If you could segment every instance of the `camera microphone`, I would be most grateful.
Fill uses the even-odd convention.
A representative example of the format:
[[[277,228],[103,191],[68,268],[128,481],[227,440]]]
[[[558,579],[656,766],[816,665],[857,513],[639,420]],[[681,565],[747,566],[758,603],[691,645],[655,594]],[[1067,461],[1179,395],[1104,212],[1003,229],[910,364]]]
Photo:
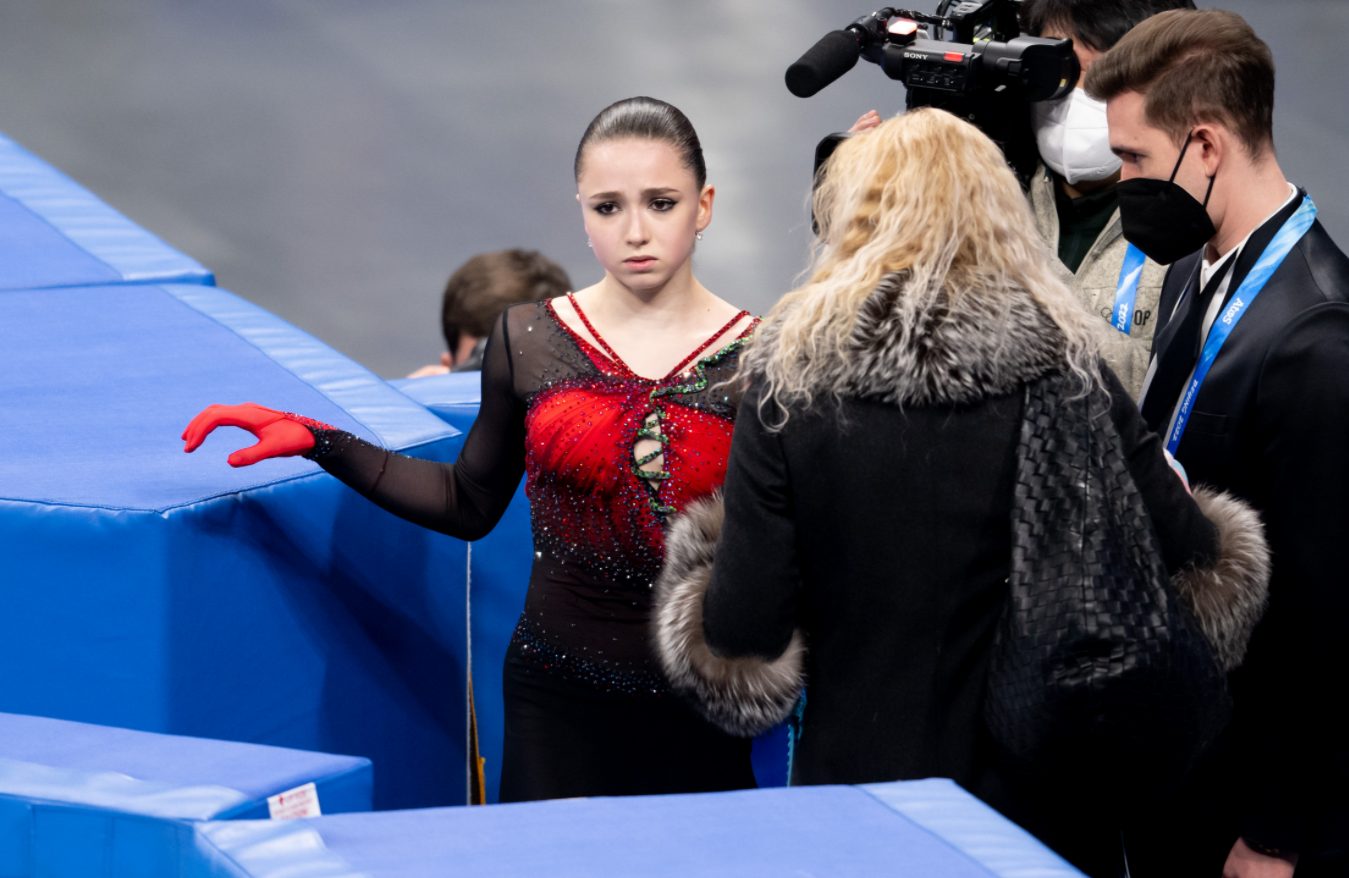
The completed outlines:
[[[887,24],[895,11],[887,7],[863,16],[845,28],[826,34],[786,71],[786,84],[792,94],[801,98],[811,97],[852,69],[861,55],[868,47],[883,43]]]
[[[860,56],[862,45],[858,35],[850,30],[838,30],[827,34],[822,38],[786,70],[786,86],[793,95],[803,98],[811,97],[852,69],[856,64]]]

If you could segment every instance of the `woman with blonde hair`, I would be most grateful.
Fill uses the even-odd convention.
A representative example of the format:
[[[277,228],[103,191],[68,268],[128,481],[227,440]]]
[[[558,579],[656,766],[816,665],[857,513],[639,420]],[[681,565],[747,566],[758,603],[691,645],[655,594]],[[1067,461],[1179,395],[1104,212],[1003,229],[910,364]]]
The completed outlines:
[[[1261,603],[1267,564],[1259,522],[1232,499],[1197,488],[1192,498],[1114,375],[1098,361],[1101,325],[1058,279],[1017,184],[996,146],[975,128],[942,111],[923,109],[894,118],[841,144],[824,167],[813,201],[818,233],[807,281],[775,305],[741,359],[744,388],[721,505],[707,500],[686,510],[667,540],[666,568],[657,586],[656,635],[666,673],[713,721],[734,734],[754,734],[789,714],[806,686],[792,778],[793,783],[855,783],[938,776],[953,778],[1089,869],[1109,873],[1110,840],[1065,818],[1036,791],[1040,779],[1011,770],[985,722],[988,679],[1018,562],[1014,562],[1022,436],[1032,409],[1090,401],[1110,422],[1155,538],[1156,555],[1195,607],[1203,633],[1225,664],[1237,663]]]

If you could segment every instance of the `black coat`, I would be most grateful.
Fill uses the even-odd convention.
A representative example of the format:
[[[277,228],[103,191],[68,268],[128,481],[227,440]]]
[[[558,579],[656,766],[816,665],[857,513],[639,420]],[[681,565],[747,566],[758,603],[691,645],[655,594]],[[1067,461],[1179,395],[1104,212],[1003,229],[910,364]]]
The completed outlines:
[[[951,777],[976,793],[991,789],[994,764],[982,726],[982,700],[991,643],[1005,604],[1011,557],[1012,495],[1024,395],[1019,391],[966,404],[903,409],[885,402],[848,398],[837,411],[830,402],[793,413],[787,429],[775,434],[757,417],[758,388],[751,388],[742,405],[724,491],[726,516],[704,609],[704,630],[712,650],[730,656],[780,654],[797,628],[806,634],[807,704],[792,780],[798,783],[855,783],[935,776]],[[1112,410],[1135,480],[1153,519],[1169,572],[1211,561],[1216,551],[1214,530],[1163,458],[1156,435],[1146,431],[1129,395],[1111,373]]]
[[[1062,336],[1023,291],[997,291],[1014,299],[1013,317],[1004,324],[951,307],[923,337],[923,355],[894,349],[898,323],[911,319],[900,302],[888,314],[884,296],[903,296],[883,287],[856,337],[874,337],[876,346],[851,358],[844,383],[851,391],[837,407],[827,395],[793,412],[781,431],[769,430],[760,415],[761,386],[751,383],[738,416],[724,492],[725,518],[701,609],[704,644],[691,645],[668,631],[656,635],[666,652],[710,650],[711,658],[693,658],[688,684],[729,727],[751,732],[772,716],[760,707],[760,694],[774,683],[748,680],[738,695],[745,712],[722,710],[718,661],[778,663],[803,648],[807,704],[792,777],[796,783],[852,783],[949,776],[1058,846],[1085,828],[1041,800],[1038,790],[1001,772],[982,720],[985,679],[995,631],[1006,601],[1011,554],[1012,497],[1025,384],[1063,365]],[[1215,529],[1164,460],[1158,438],[1146,430],[1129,395],[1108,370],[1104,378],[1129,466],[1151,515],[1168,571],[1212,565],[1219,553]],[[679,628],[679,584],[699,579],[684,559],[696,553],[687,529],[674,528],[667,549],[670,594],[658,594],[660,625]],[[665,665],[677,678],[689,664],[678,654]],[[753,344],[773,344],[771,322]],[[698,525],[706,539],[716,527]],[[1113,827],[1095,826],[1104,839]]]
[[[1269,607],[1252,638],[1246,663],[1230,675],[1236,711],[1233,723],[1182,808],[1187,812],[1182,836],[1162,843],[1205,845],[1215,859],[1241,835],[1266,845],[1303,849],[1303,875],[1319,849],[1349,847],[1349,734],[1338,719],[1349,670],[1345,631],[1349,618],[1349,576],[1342,551],[1349,536],[1349,260],[1316,222],[1285,259],[1229,336],[1194,403],[1195,410],[1176,452],[1192,479],[1224,489],[1254,505],[1265,521],[1273,562]],[[1171,318],[1158,326],[1155,352],[1162,363],[1183,313],[1172,314],[1201,257],[1197,252],[1172,266],[1162,290],[1161,313]],[[1238,256],[1228,290],[1234,292],[1271,238],[1301,200],[1297,198],[1253,234]],[[1215,817],[1203,831],[1192,822],[1195,813]],[[1158,832],[1177,821],[1164,817]],[[1181,367],[1188,374],[1193,357]],[[1167,380],[1159,373],[1152,386]]]

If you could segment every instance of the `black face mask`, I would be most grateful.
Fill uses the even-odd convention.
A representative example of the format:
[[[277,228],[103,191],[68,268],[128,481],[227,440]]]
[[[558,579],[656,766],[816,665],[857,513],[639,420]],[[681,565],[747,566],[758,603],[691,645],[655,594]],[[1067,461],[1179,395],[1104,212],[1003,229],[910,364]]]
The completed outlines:
[[[1124,237],[1157,264],[1167,265],[1203,247],[1217,232],[1206,210],[1215,177],[1209,177],[1209,186],[1202,204],[1174,181],[1192,136],[1188,135],[1169,179],[1135,178],[1119,182],[1116,187]]]

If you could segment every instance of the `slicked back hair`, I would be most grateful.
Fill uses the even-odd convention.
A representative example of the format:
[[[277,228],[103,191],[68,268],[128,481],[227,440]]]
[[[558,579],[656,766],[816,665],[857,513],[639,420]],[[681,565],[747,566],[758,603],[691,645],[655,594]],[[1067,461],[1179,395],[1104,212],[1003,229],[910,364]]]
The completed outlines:
[[[1185,11],[1180,10],[1158,14],[1137,26],[1091,66],[1084,87],[1095,99],[1108,100],[1130,90],[1143,95],[1147,121],[1180,142],[1196,123],[1218,122],[1236,133],[1252,157],[1257,157],[1273,145],[1274,67],[1271,51],[1241,16],[1222,10]]]
[[[684,166],[694,173],[699,191],[705,186],[707,173],[702,150],[696,131],[684,113],[669,103],[651,97],[639,96],[618,101],[603,109],[591,122],[585,131],[578,146],[574,161],[574,176],[579,180],[583,166],[585,151],[590,145],[606,141],[630,138],[661,141],[670,144],[679,155]]]

